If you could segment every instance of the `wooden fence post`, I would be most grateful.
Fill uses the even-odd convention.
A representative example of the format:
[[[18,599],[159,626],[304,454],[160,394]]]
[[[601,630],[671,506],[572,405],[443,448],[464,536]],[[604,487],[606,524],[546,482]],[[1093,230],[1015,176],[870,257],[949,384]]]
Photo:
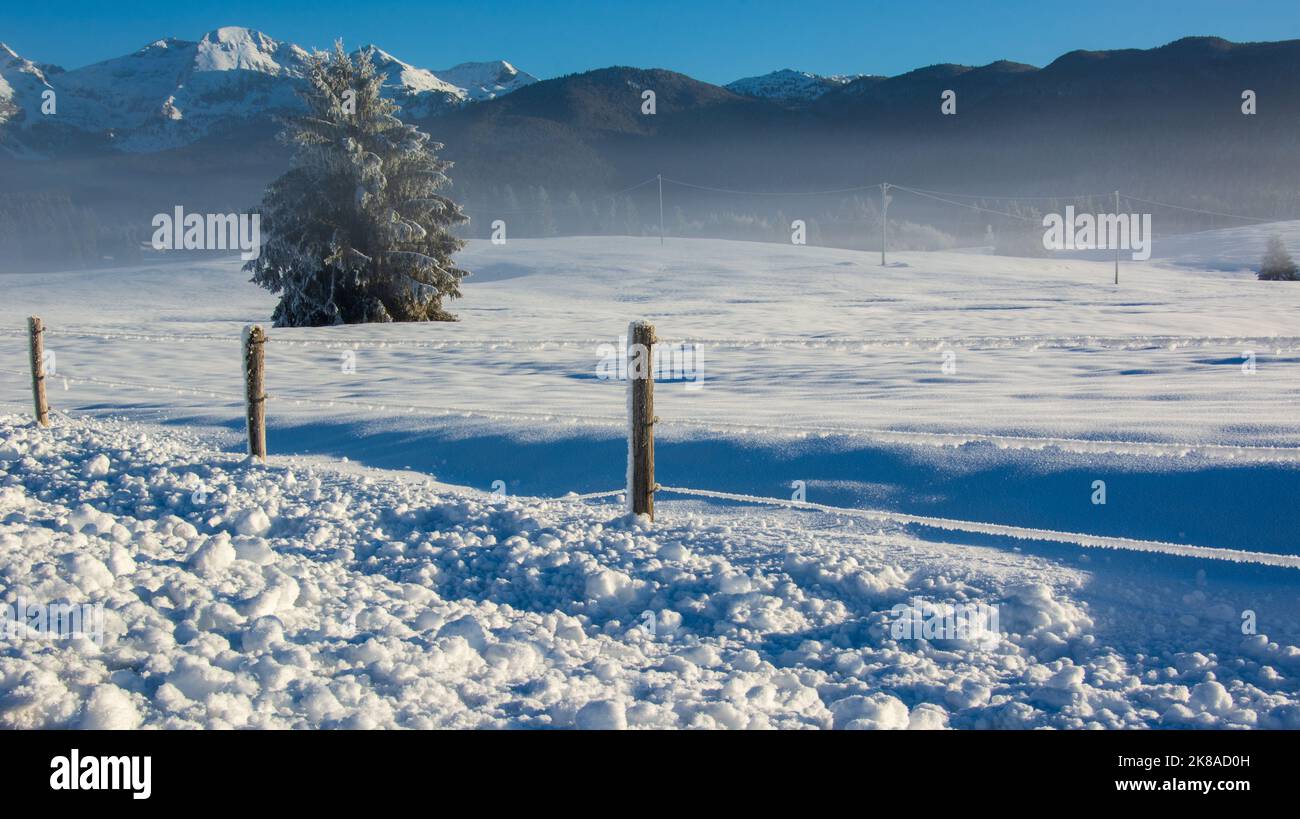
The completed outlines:
[[[36,420],[39,425],[45,427],[49,427],[49,406],[46,394],[43,337],[44,328],[42,320],[38,317],[32,315],[28,320],[33,394]]]
[[[653,368],[653,346],[656,339],[653,325],[643,321],[635,321],[629,326],[627,355],[629,402],[628,500],[630,509],[634,514],[645,514],[654,520],[654,492],[657,487],[654,474],[654,426],[655,420],[653,398],[654,377]]]
[[[243,355],[246,386],[246,408],[249,454],[265,462],[266,454],[264,368],[266,335],[260,325],[251,325],[244,328],[243,339]]]

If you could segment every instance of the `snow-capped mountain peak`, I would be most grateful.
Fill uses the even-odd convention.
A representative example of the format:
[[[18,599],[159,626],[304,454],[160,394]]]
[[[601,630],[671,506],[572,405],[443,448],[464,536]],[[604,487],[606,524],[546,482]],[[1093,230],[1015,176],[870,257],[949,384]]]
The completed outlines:
[[[6,44],[0,42],[0,126],[12,119],[21,119],[30,123],[37,116],[41,105],[43,92],[51,87],[45,73],[40,66],[21,56]]]
[[[197,42],[173,38],[159,39],[131,54],[61,73],[52,81],[59,98],[59,116],[50,122],[94,134],[106,135],[123,150],[150,151],[188,144],[230,123],[288,109],[297,104],[296,83],[300,81],[307,51],[273,39],[260,32],[238,27],[223,27],[206,34]]]
[[[837,75],[825,76],[786,68],[763,75],[740,79],[728,84],[726,88],[736,93],[748,96],[772,99],[809,100],[818,98],[833,88],[846,84],[863,75]]]
[[[495,98],[536,82],[537,78],[520,70],[505,60],[483,62],[468,62],[459,64],[448,69],[432,72],[440,79],[463,90],[468,99],[475,101]]]
[[[464,90],[441,79],[429,70],[416,67],[397,58],[375,45],[369,45],[361,49],[357,53],[368,53],[376,67],[387,76],[390,83],[405,90],[405,96],[427,92],[436,92],[453,95],[462,100],[466,98]]]
[[[278,75],[287,67],[281,62],[298,63],[308,55],[306,51],[291,44],[283,44],[258,31],[240,27],[230,26],[217,29],[204,35],[196,45],[193,66],[195,71],[212,71],[245,70]]]

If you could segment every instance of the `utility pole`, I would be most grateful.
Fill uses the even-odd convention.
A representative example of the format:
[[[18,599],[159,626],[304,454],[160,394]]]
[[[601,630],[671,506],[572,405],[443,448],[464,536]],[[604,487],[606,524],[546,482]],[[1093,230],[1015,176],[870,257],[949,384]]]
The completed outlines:
[[[657,173],[659,201],[660,231],[661,247],[664,243],[664,224],[663,201],[662,175]]]
[[[1119,243],[1115,240],[1115,267],[1114,284],[1119,285],[1119,266],[1120,252]],[[1117,189],[1115,192],[1115,210],[1116,220],[1115,224],[1118,224],[1118,220],[1120,212],[1120,193]]]
[[[888,194],[889,183],[886,182],[881,184],[881,205],[882,235],[881,266],[886,266],[887,232],[887,222]]]

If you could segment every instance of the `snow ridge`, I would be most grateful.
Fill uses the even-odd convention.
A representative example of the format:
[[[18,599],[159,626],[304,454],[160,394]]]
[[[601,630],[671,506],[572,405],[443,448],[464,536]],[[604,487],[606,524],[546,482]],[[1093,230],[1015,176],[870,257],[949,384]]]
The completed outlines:
[[[0,41],[0,126],[11,120],[27,124],[38,121],[41,115],[42,93],[52,88],[44,70],[31,61],[19,55],[7,45]]]
[[[724,87],[736,93],[759,98],[807,101],[816,99],[833,89],[847,84],[865,75],[836,75],[826,76],[790,69],[783,69],[762,75],[743,78],[729,83]]]

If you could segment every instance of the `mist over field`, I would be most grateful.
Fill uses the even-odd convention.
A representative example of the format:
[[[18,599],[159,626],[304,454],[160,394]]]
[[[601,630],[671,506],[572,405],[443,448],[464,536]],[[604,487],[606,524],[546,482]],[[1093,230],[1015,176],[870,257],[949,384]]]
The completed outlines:
[[[514,236],[658,234],[659,190],[645,181],[664,176],[664,230],[678,236],[786,241],[794,218],[805,221],[816,245],[861,249],[880,247],[881,182],[938,192],[950,201],[897,191],[889,215],[895,248],[931,250],[985,244],[1034,250],[1037,219],[1070,203],[1100,213],[1113,192],[1190,207],[1158,209],[1154,229],[1161,236],[1252,223],[1196,210],[1270,219],[1298,214],[1295,122],[1300,116],[1300,93],[1285,79],[1300,69],[1300,41],[1247,44],[1196,36],[1153,49],[1067,53],[1043,67],[1000,61],[981,66],[932,65],[892,77],[866,75],[821,82],[795,71],[715,86],[669,70],[613,67],[540,81],[505,60],[430,73],[371,45],[403,117],[432,135],[455,165],[452,193],[471,217],[461,234],[486,238],[495,219],[505,218]],[[255,209],[265,186],[288,167],[290,151],[276,141],[280,118],[300,109],[302,48],[255,31],[224,27],[193,41],[160,41],[124,57],[67,71],[40,63],[40,56],[0,51],[9,115],[0,113],[0,171],[7,182],[0,203],[3,270],[93,266],[138,259],[152,232],[149,219],[179,203],[196,212]],[[58,93],[56,114],[40,113],[44,90]],[[1255,116],[1241,113],[1246,89],[1260,100]],[[646,89],[656,94],[654,115],[641,113]],[[952,111],[944,114],[944,92],[953,92]]]

